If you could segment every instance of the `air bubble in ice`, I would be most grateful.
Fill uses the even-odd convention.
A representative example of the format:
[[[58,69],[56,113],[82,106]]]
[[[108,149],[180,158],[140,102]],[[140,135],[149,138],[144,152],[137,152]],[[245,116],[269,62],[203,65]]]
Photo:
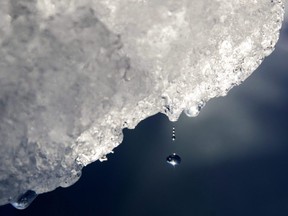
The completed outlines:
[[[206,105],[205,101],[201,100],[198,104],[198,109],[200,112],[202,108]]]

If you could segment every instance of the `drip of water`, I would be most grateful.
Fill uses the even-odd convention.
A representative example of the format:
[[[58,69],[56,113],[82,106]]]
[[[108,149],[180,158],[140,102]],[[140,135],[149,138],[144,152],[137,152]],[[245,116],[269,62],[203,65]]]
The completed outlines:
[[[170,155],[166,158],[166,162],[175,167],[175,166],[180,164],[181,162],[181,157],[175,153],[174,153]],[[175,132],[176,134],[175,130],[175,127],[172,127],[172,141],[175,141],[176,137]]]
[[[176,139],[175,131],[175,127],[173,127],[172,130],[172,141],[175,141]]]
[[[16,201],[9,203],[17,209],[22,210],[27,208],[33,201],[38,195],[35,191],[29,190],[27,191],[23,194],[18,197]]]
[[[181,162],[181,157],[175,153],[174,153],[170,155],[166,158],[167,163],[168,163],[173,166],[175,167],[175,166],[180,164]]]
[[[172,135],[172,141],[175,141],[176,140],[176,136],[174,135]]]

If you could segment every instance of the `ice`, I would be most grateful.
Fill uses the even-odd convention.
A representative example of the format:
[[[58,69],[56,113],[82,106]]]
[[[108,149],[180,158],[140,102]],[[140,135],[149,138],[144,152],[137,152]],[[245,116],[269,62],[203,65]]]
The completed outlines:
[[[12,205],[17,209],[22,210],[27,208],[33,201],[37,196],[37,195],[34,191],[28,190],[28,191],[18,197],[16,201],[11,202],[11,206]]]
[[[174,122],[184,110],[192,116],[196,113],[191,111],[199,108],[199,103],[206,102],[212,98],[225,95],[234,86],[239,84],[253,72],[266,56],[272,52],[276,43],[283,18],[283,3],[279,0],[270,1],[266,0],[208,0],[204,1],[188,0],[80,0],[1,0],[0,5],[0,145],[0,205],[15,202],[20,195],[30,190],[39,194],[53,190],[59,186],[68,187],[79,179],[82,167],[104,157],[122,142],[122,128],[133,128],[142,120],[159,112],[165,113]]]

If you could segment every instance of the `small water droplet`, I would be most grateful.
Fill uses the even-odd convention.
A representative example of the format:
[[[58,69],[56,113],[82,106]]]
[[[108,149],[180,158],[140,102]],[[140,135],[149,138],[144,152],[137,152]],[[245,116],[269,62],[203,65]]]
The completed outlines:
[[[172,130],[172,141],[175,141],[176,139],[175,131],[175,127],[173,127]]]
[[[16,201],[9,203],[17,209],[22,210],[27,208],[33,201],[38,195],[35,191],[29,190],[27,191],[23,194],[18,197]]]
[[[174,154],[168,156],[166,159],[167,163],[168,163],[173,166],[179,165],[181,162],[181,157],[179,156],[175,153],[172,153]]]

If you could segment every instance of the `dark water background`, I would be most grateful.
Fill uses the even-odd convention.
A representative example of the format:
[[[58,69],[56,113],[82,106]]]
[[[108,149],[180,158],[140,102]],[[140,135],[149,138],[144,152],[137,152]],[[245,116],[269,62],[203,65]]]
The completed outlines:
[[[172,123],[164,116],[159,114],[140,123],[135,130],[125,130],[124,142],[116,149],[114,154],[108,155],[108,161],[102,163],[96,162],[84,168],[81,179],[71,187],[65,189],[59,188],[52,192],[40,195],[26,210],[16,210],[10,205],[0,207],[0,216],[76,216],[80,215],[127,216],[160,216],[165,215],[190,216],[288,216],[288,25],[282,29],[280,40],[274,53],[264,61],[257,71],[240,86],[231,90],[228,96],[210,101],[203,109],[197,118],[188,118],[183,114],[178,122]],[[177,152],[182,158],[182,164],[175,168],[166,163],[165,158],[172,152]],[[176,129],[176,141],[172,142],[171,138],[173,125]]]

